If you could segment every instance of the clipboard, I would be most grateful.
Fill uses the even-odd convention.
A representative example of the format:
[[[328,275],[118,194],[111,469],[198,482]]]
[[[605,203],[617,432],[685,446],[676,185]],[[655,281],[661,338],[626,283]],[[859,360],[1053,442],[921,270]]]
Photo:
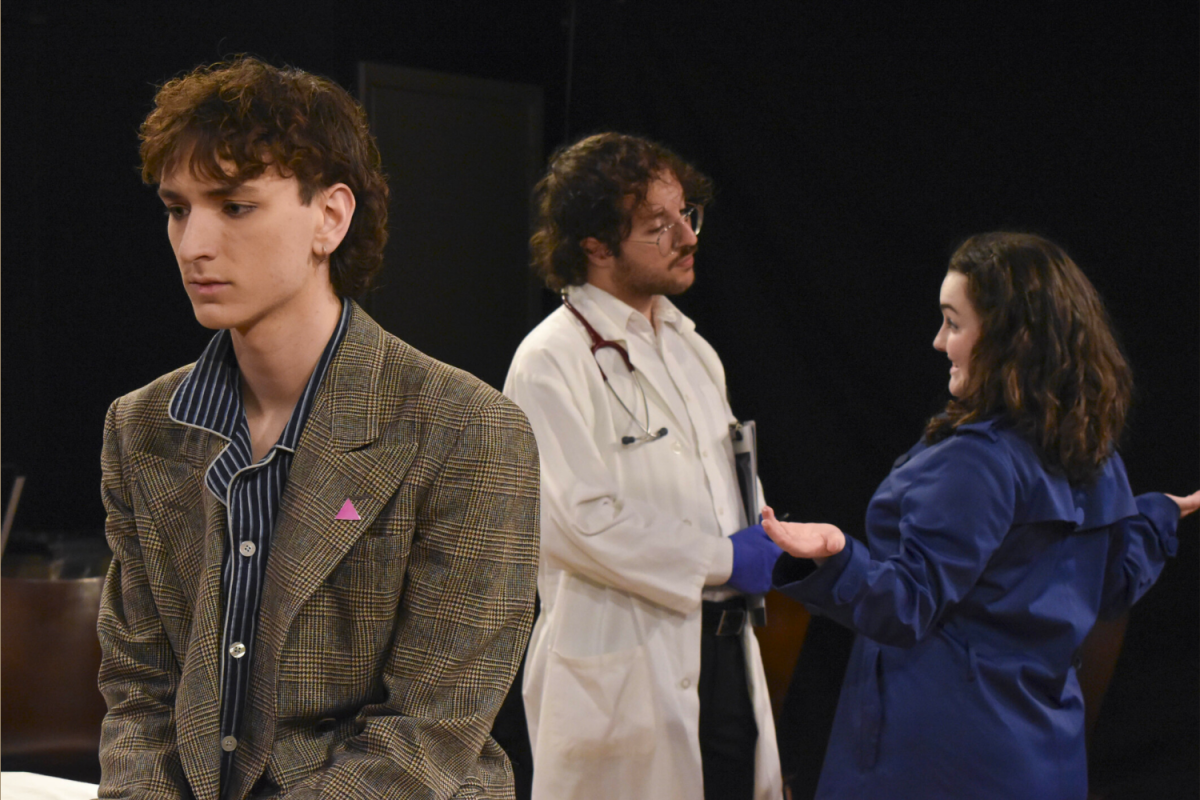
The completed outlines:
[[[734,466],[746,520],[748,525],[756,524],[759,520],[757,445],[756,423],[752,420],[730,423],[730,432],[734,457]],[[750,622],[755,627],[764,627],[767,622],[764,594],[746,595],[747,609],[750,615]]]

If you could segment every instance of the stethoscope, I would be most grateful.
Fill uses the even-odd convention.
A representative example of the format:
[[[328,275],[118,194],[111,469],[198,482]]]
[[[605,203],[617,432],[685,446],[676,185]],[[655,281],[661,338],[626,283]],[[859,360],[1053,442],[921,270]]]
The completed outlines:
[[[655,441],[664,437],[669,433],[665,426],[654,432],[649,429],[649,418],[648,401],[644,387],[625,347],[617,342],[602,338],[586,319],[569,301],[564,292],[562,299],[564,306],[582,323],[592,342],[591,351],[607,388],[618,403],[626,412],[637,426],[643,431],[642,435],[634,436],[628,435],[621,437],[621,444],[627,446],[637,443]],[[623,401],[611,385],[596,355],[598,351],[605,348],[611,348],[617,352],[628,369],[635,385],[635,405],[637,392],[641,393],[646,424],[642,424],[631,409]]]

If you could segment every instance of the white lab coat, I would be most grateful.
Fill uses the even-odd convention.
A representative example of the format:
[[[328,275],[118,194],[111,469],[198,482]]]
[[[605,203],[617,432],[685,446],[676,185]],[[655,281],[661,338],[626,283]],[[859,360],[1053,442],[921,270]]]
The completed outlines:
[[[543,607],[529,645],[523,691],[534,758],[533,800],[636,798],[698,800],[704,796],[698,730],[702,591],[721,539],[745,525],[731,468],[723,471],[718,459],[733,460],[727,425],[734,419],[726,398],[724,370],[713,348],[694,331],[694,324],[663,297],[658,310],[677,315],[677,330],[705,369],[699,402],[672,380],[681,367],[668,353],[663,360],[601,311],[617,302],[593,286],[571,288],[571,301],[603,338],[625,343],[646,389],[650,429],[669,428],[662,440],[625,446],[620,437],[641,432],[605,387],[583,326],[563,307],[555,311],[527,336],[515,355],[503,391],[523,409],[534,428],[541,458],[542,504],[539,588]],[[759,731],[756,752],[756,800],[780,799],[782,783],[772,712],[757,642],[748,625],[743,633],[751,695]],[[647,422],[640,397],[618,355],[609,348],[598,353],[613,388],[643,423]]]

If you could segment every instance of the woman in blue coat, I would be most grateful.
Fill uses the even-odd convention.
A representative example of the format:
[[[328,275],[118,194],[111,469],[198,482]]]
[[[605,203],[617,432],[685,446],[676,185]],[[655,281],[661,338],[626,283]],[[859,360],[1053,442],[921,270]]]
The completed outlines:
[[[1096,619],[1124,612],[1152,585],[1175,548],[1178,519],[1200,507],[1200,491],[1184,498],[1161,494],[1133,496],[1116,446],[1130,400],[1131,378],[1095,289],[1068,256],[1055,245],[1034,235],[994,233],[969,238],[953,255],[940,297],[943,321],[933,345],[950,358],[949,405],[929,422],[921,441],[899,459],[872,499],[866,514],[866,544],[846,537],[834,525],[779,522],[766,508],[763,527],[785,551],[773,571],[776,588],[857,632],[817,792],[817,798],[1033,798],[1085,800],[1087,791],[1083,701],[1077,677],[1080,646]]]

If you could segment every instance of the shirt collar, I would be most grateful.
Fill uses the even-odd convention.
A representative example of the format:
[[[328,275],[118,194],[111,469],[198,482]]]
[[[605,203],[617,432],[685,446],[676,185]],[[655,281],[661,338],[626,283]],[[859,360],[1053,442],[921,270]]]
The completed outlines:
[[[581,294],[593,303],[612,325],[622,332],[650,332],[650,324],[643,314],[606,291],[590,283],[586,283],[582,285],[568,288],[568,293],[573,297]],[[659,295],[655,297],[654,317],[662,325],[669,325],[678,332],[694,330],[694,322],[680,311],[667,297]]]
[[[210,431],[228,440],[232,440],[242,414],[239,373],[228,330],[219,330],[212,338],[190,372],[181,383],[172,397],[168,411],[170,418],[180,423]]]
[[[694,330],[695,326],[693,321],[679,310],[677,306],[665,296],[657,296],[654,314],[656,319],[662,324],[671,326],[678,332]]]
[[[209,431],[231,441],[243,418],[240,373],[228,330],[220,330],[214,335],[191,371],[180,384],[170,402],[169,417],[177,422]],[[322,383],[331,361],[347,331],[351,315],[351,304],[343,299],[340,318],[276,446],[291,451],[295,450],[318,388]]]

